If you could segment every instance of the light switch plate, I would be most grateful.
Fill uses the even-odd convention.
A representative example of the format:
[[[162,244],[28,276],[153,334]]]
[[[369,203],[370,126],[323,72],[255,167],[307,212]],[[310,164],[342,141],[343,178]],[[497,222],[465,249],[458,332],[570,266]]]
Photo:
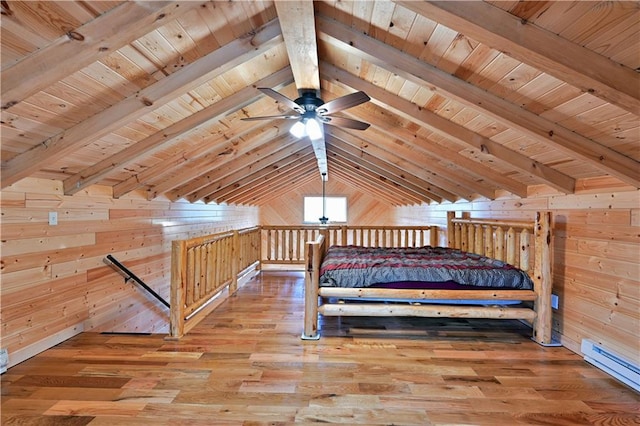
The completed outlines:
[[[49,212],[49,225],[57,225],[58,223],[58,217],[57,212]]]

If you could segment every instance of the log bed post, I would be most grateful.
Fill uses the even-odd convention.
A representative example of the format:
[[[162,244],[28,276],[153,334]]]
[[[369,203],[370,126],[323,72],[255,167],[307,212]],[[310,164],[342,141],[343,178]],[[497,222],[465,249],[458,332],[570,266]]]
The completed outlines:
[[[536,216],[534,242],[535,245],[534,258],[534,284],[537,297],[535,303],[535,307],[536,315],[533,326],[533,339],[538,343],[542,345],[552,345],[552,319],[551,296],[552,292],[551,245],[551,212],[537,212]]]
[[[325,238],[323,234],[319,234],[315,241],[306,243],[305,248],[305,291],[304,330],[302,336],[302,340],[317,340],[321,337],[318,331],[318,308],[319,286],[320,262],[322,255]]]

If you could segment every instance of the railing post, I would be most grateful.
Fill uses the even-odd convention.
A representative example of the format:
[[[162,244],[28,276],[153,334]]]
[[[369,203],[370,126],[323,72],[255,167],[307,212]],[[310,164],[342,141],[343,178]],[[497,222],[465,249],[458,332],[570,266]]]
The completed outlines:
[[[171,338],[178,339],[184,334],[184,286],[186,278],[187,261],[186,258],[186,242],[183,240],[172,241],[171,274],[170,314],[170,334]]]
[[[307,340],[315,340],[319,339],[318,328],[318,307],[319,271],[321,254],[323,250],[323,246],[326,242],[324,235],[321,234],[314,242],[307,242],[305,249],[305,301],[304,324],[302,339]]]
[[[453,220],[456,216],[456,215],[455,211],[448,211],[447,214],[447,240],[448,238],[447,245],[449,247],[454,247],[455,245],[455,226],[453,222]]]
[[[439,237],[439,230],[438,226],[434,225],[430,226],[429,232],[430,246],[435,247],[439,245],[438,243]]]
[[[263,252],[262,241],[264,229],[261,225],[258,229],[257,234],[258,237],[257,244],[252,253],[257,253],[258,263],[258,267],[261,271],[263,267],[262,258],[263,260]]]
[[[241,251],[240,248],[240,240],[238,231],[234,229],[232,238],[231,259],[231,281],[229,285],[229,294],[233,294],[237,291],[238,285],[238,279],[240,256]]]

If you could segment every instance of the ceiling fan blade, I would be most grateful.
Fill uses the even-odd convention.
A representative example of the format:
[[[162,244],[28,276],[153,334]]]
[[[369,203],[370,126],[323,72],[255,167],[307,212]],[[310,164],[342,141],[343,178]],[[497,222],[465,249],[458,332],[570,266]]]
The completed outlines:
[[[300,113],[304,113],[304,108],[303,108],[292,100],[270,88],[260,87],[257,89],[279,102],[291,109],[292,109]]]
[[[276,115],[274,116],[268,116],[250,117],[246,117],[241,119],[241,120],[246,121],[269,120],[280,119],[300,119],[300,115]]]
[[[321,118],[324,123],[335,126],[359,130],[366,130],[370,125],[370,124],[360,121],[343,117],[339,117],[323,116]]]
[[[319,106],[316,111],[320,114],[324,115],[326,114],[330,114],[349,108],[353,107],[370,100],[370,97],[360,90],[359,92],[352,93],[335,99],[325,103]]]

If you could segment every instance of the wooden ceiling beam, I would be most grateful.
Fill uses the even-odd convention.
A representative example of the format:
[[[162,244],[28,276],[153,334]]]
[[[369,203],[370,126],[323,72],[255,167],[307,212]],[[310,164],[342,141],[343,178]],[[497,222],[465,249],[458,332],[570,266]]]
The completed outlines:
[[[384,177],[361,167],[358,163],[329,151],[330,165],[336,167],[341,167],[344,176],[351,180],[356,187],[369,188],[369,192],[373,194],[377,193],[379,197],[383,193],[400,195],[405,199],[409,201],[405,204],[411,204],[430,203],[432,200],[428,197],[420,195],[408,190],[401,185],[388,180]]]
[[[285,143],[272,144],[270,150],[260,154],[244,157],[237,158],[228,162],[222,167],[216,169],[216,175],[217,179],[213,181],[208,185],[197,192],[205,195],[199,198],[205,198],[211,194],[230,190],[239,186],[247,184],[252,176],[260,176],[255,173],[264,173],[265,170],[271,170],[280,168],[293,158],[309,153],[310,146],[303,144],[293,139],[284,140]]]
[[[328,135],[327,139],[329,151],[332,153],[337,154],[352,161],[361,167],[375,173],[384,178],[401,186],[406,189],[436,202],[440,203],[444,200],[440,195],[436,195],[433,186],[426,182],[384,161],[362,153],[332,135]],[[455,201],[456,197],[452,194],[447,193],[448,201]]]
[[[421,202],[414,199],[406,197],[402,194],[396,191],[392,191],[377,185],[377,182],[373,183],[369,182],[359,182],[355,180],[353,173],[348,171],[342,165],[337,165],[336,167],[332,167],[332,172],[338,182],[342,184],[353,188],[357,191],[373,198],[395,206],[418,204]]]
[[[290,172],[286,175],[282,175],[271,181],[267,185],[259,187],[256,191],[251,191],[236,198],[232,202],[236,204],[249,205],[262,205],[273,202],[273,201],[287,196],[292,190],[296,190],[301,187],[308,184],[317,179],[313,169],[318,167],[312,163],[308,164],[309,170],[302,171]]]
[[[452,183],[438,172],[440,167],[433,170],[431,166],[436,160],[406,146],[400,145],[394,142],[390,144],[380,143],[380,136],[386,138],[386,135],[381,135],[373,128],[367,132],[366,140],[354,134],[335,127],[329,129],[328,133],[346,143],[367,157],[379,158],[391,165],[396,169],[415,176],[425,182],[426,188],[448,201],[456,201],[460,199],[471,200],[477,198],[477,194],[470,189],[466,189]],[[429,163],[429,168],[423,165]]]
[[[361,185],[368,184],[386,187],[386,191],[394,192],[403,194],[405,198],[411,199],[414,202],[425,202],[429,203],[433,200],[428,195],[416,192],[391,179],[384,175],[361,165],[359,160],[342,155],[338,150],[332,150],[328,151],[328,156],[332,164],[340,165],[344,171],[350,173],[353,179],[360,182]]]
[[[86,168],[80,172],[73,175],[63,181],[65,195],[71,195],[103,179],[137,161],[144,157],[149,156],[166,148],[176,141],[180,136],[206,123],[210,125],[232,112],[245,107],[263,95],[255,87],[277,87],[291,81],[291,68],[286,67],[231,95],[175,123],[99,162]]]
[[[320,82],[318,64],[318,53],[316,35],[314,5],[312,0],[288,0],[286,1],[275,1],[274,3],[280,23],[287,53],[298,91],[300,95],[307,91],[313,91],[316,96],[320,96]],[[314,151],[316,156],[319,172],[324,180],[328,179],[326,151],[323,139],[312,141]]]
[[[390,188],[388,189],[384,186],[376,185],[378,182],[373,183],[365,181],[358,181],[357,178],[352,171],[348,171],[347,168],[339,164],[334,164],[331,166],[332,176],[336,176],[336,180],[346,185],[354,188],[360,192],[366,192],[368,196],[378,199],[395,206],[405,205],[420,204],[421,201],[411,198],[406,197],[402,194]]]
[[[410,197],[403,193],[397,190],[391,185],[385,182],[375,179],[371,179],[368,177],[354,172],[352,168],[339,162],[333,162],[330,166],[332,175],[336,177],[336,181],[353,188],[356,191],[364,193],[370,197],[380,200],[393,205],[406,205],[419,203],[422,202],[414,197]]]
[[[301,144],[296,141],[292,141],[285,145],[273,147],[273,151],[265,155],[241,157],[227,163],[222,167],[216,169],[215,172],[216,179],[204,187],[186,197],[188,200],[193,201],[203,199],[207,202],[212,201],[237,188],[248,184],[273,170],[277,170],[281,168],[312,151],[311,147],[306,144]]]
[[[2,109],[6,110],[29,97],[89,65],[113,53],[122,47],[194,9],[201,7],[206,3],[185,1],[178,2],[160,1],[156,2],[140,1],[128,1],[119,5],[81,26],[68,32],[48,45],[39,49],[2,71]],[[15,19],[10,14],[1,19],[6,20]]]
[[[239,38],[216,50],[193,63],[102,111],[46,140],[27,151],[20,154],[3,164],[0,187],[4,188],[38,171],[46,165],[59,160],[94,140],[104,136],[130,122],[135,120],[208,81],[263,53],[281,41],[281,36],[277,20],[273,20],[261,28],[250,37]]]
[[[249,122],[236,119],[233,126],[229,127],[225,119],[225,124],[220,130],[211,132],[211,136],[199,143],[196,148],[185,151],[176,152],[153,166],[140,171],[121,182],[113,186],[113,198],[119,198],[127,193],[146,185],[148,186],[147,195],[149,201],[160,195],[183,185],[194,177],[207,172],[213,164],[217,164],[224,155],[239,155],[268,141],[288,133],[290,125],[283,121],[274,122]]]
[[[224,144],[227,148],[223,151],[223,155],[213,155],[204,157],[192,165],[192,173],[189,175],[183,173],[181,177],[181,184],[173,189],[169,190],[165,194],[171,201],[175,201],[181,198],[187,198],[208,185],[218,176],[225,175],[230,172],[228,168],[226,172],[222,171],[224,167],[235,159],[244,157],[253,158],[262,155],[267,155],[276,150],[281,146],[299,141],[283,129],[278,132],[279,136],[275,137],[262,137],[252,138],[240,144],[237,144],[231,148],[230,144]],[[271,134],[266,132],[265,136]]]
[[[319,95],[320,85],[314,11],[313,1],[307,0],[280,0],[274,2],[291,67],[298,90],[313,89]]]
[[[404,162],[393,152],[381,150],[374,150],[378,155],[373,155],[368,149],[371,144],[377,144],[370,132],[364,139],[355,134],[336,127],[333,127],[328,130],[328,138],[334,145],[347,152],[355,158],[359,158],[363,162],[377,166],[418,187],[430,192],[436,197],[431,198],[440,202],[444,199],[453,202],[463,198],[458,194],[450,192],[435,184],[431,180],[433,174],[426,172],[424,167],[412,167],[408,162]],[[402,166],[396,165],[399,160]]]
[[[178,152],[151,167],[141,171],[113,187],[114,198],[118,198],[127,193],[144,185],[151,185],[147,198],[152,199],[166,192],[179,187],[197,176],[207,172],[213,164],[219,164],[224,161],[227,155],[237,156],[257,147],[272,139],[288,134],[289,125],[283,122],[258,124],[258,122],[247,122],[238,120],[237,124],[226,131],[215,132],[211,137],[204,140],[195,148],[185,152]]]
[[[379,87],[332,65],[323,62],[321,66],[322,74],[329,79],[334,79],[354,89],[364,91],[376,102],[402,116],[422,126],[427,127],[448,138],[454,139],[485,154],[491,155],[500,161],[519,171],[530,175],[544,183],[564,193],[573,193],[575,189],[575,179],[524,155],[505,147],[499,143],[472,131],[398,96],[394,95]],[[515,182],[509,182],[503,177],[498,183],[510,190],[516,189]],[[526,189],[517,195],[526,196]]]
[[[636,187],[640,187],[640,162],[635,160],[533,113],[519,107],[484,90],[386,44],[353,29],[324,17],[318,16],[316,22],[319,33],[319,38],[341,49],[346,53],[358,57],[399,75],[415,83],[432,89],[460,102],[469,107],[478,110],[500,122],[517,129],[529,136],[567,154],[580,159],[609,174]]]
[[[256,183],[249,188],[245,187],[240,188],[236,191],[227,195],[219,200],[220,203],[224,202],[229,203],[240,204],[247,203],[249,199],[253,203],[269,195],[273,191],[291,191],[307,182],[305,179],[310,174],[313,179],[318,179],[314,172],[317,168],[315,161],[315,155],[311,150],[304,158],[287,166],[285,170],[275,170],[270,174],[262,178],[262,182]]]
[[[309,165],[315,158],[315,154],[311,148],[307,147],[308,148],[292,155],[281,161],[273,168],[267,167],[249,175],[237,182],[238,187],[232,188],[226,188],[209,194],[203,198],[206,203],[213,201],[218,202],[229,200],[235,200],[243,194],[257,190],[263,185],[269,185],[273,179],[281,175],[286,175]]]
[[[590,93],[610,103],[626,110],[636,115],[640,115],[640,77],[636,71],[613,61],[595,52],[507,12],[486,2],[428,1],[393,1],[397,4],[486,45],[491,47],[559,79],[565,81],[586,93]]]
[[[392,120],[393,114],[385,110],[375,114],[364,108],[349,110],[345,114],[360,120],[372,123],[369,132],[369,138],[376,141],[385,140],[377,143],[378,147],[402,152],[407,160],[417,165],[421,164],[425,170],[432,174],[429,181],[438,186],[460,196],[462,198],[469,200],[475,199],[474,193],[489,199],[495,199],[496,181],[506,181],[502,187],[520,196],[526,196],[526,186],[503,176],[484,165],[461,155],[456,151],[422,138],[407,128],[398,125]],[[382,136],[377,138],[376,133]],[[423,166],[428,163],[428,167]]]

